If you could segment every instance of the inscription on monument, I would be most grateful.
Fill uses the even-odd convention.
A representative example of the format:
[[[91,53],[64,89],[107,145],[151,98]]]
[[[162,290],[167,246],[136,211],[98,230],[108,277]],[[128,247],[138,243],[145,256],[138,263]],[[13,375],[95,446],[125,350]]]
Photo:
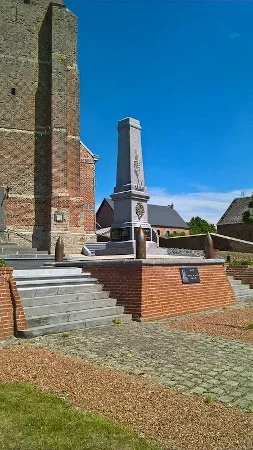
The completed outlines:
[[[183,268],[180,268],[181,277],[182,281],[183,284],[187,284],[200,283],[200,279],[198,269],[197,267],[187,267]]]
[[[111,230],[111,240],[114,241],[126,241],[131,239],[130,235],[131,229],[132,228],[115,228]]]

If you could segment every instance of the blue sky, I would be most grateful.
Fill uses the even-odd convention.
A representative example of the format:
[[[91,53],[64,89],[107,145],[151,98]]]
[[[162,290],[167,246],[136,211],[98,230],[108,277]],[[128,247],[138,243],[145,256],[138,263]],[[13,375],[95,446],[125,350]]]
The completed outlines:
[[[253,137],[253,29],[252,25],[253,1],[222,1],[110,0],[66,0],[66,6],[79,17],[79,66],[81,78],[81,138],[90,149],[100,157],[97,166],[97,205],[106,196],[111,194],[115,185],[117,149],[117,120],[130,116],[140,120],[142,125],[142,139],[146,184],[151,195],[151,203],[166,204],[174,203],[176,209],[186,221],[196,214],[215,223],[223,213],[232,199],[243,191],[250,194],[253,190],[252,169]]]

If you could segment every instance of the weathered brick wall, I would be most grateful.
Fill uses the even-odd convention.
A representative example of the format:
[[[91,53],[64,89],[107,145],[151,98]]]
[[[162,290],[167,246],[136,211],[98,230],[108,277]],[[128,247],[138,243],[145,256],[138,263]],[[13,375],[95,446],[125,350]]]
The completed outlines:
[[[121,263],[115,262],[95,264],[86,263],[85,270],[89,270],[104,286],[105,289],[110,291],[111,296],[117,299],[119,304],[125,306],[125,312],[133,314],[134,318],[142,321],[160,319],[204,310],[208,310],[226,306],[236,303],[235,297],[225,272],[223,264],[217,264],[199,265],[194,262],[194,267],[198,267],[200,278],[200,284],[183,284],[180,276],[179,265],[145,265],[145,263],[132,263],[127,261]]]
[[[93,157],[85,146],[81,143],[81,152],[80,161],[81,171],[80,184],[81,196],[83,200],[84,229],[85,229],[87,235],[90,235],[91,239],[95,237],[95,231],[96,227],[95,223],[96,219],[95,210],[95,166],[96,158]]]
[[[218,225],[217,228],[218,233],[223,235],[232,237],[234,238],[248,241],[253,242],[253,225],[251,224],[245,224],[241,223],[241,224],[222,225]]]
[[[82,198],[81,183],[85,176],[82,171],[88,170],[88,177],[94,177],[94,171],[80,164],[79,99],[79,73],[77,67],[77,19],[64,5],[63,0],[32,0],[31,4],[24,4],[24,0],[0,0],[0,23],[1,29],[0,52],[0,154],[1,162],[0,171],[1,185],[10,188],[9,199],[6,203],[7,215],[6,225],[10,232],[10,236],[13,241],[18,241],[22,235],[27,237],[27,242],[40,249],[52,249],[57,234],[65,233],[66,246],[72,251],[80,250],[80,239],[94,232],[90,212],[85,216],[86,200]],[[88,195],[93,196],[88,205],[94,205],[94,188]],[[63,215],[63,221],[55,220],[56,215]]]
[[[10,268],[0,268],[0,339],[5,339],[10,337],[14,335],[16,331],[23,330],[27,328],[27,324],[17,287],[12,275],[14,269]]]

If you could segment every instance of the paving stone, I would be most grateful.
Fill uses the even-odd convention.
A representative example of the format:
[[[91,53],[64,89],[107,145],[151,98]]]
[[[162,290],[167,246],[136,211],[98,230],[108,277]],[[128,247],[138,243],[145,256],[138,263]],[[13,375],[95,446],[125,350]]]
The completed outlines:
[[[231,404],[237,407],[247,409],[252,406],[253,384],[253,348],[252,344],[189,332],[169,329],[165,322],[139,323],[133,322],[119,327],[108,326],[86,330],[71,332],[69,336],[64,338],[60,335],[49,335],[36,338],[31,341],[40,345],[47,346],[56,350],[77,355],[112,368],[151,377],[156,381],[189,394],[197,394],[202,396],[209,392],[213,400],[222,401],[227,405]]]

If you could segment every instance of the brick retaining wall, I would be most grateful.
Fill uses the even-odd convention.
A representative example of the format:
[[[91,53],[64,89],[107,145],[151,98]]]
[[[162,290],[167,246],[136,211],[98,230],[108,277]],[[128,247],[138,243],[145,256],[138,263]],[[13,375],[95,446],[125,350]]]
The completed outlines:
[[[143,321],[158,319],[227,306],[237,303],[225,272],[224,263],[211,260],[200,263],[193,260],[182,261],[181,264],[166,260],[115,260],[113,261],[98,261],[93,263],[87,262],[83,270],[87,270],[103,284],[105,289],[110,291],[111,296],[117,299],[119,304],[125,306],[125,312],[133,314],[133,318]],[[187,265],[197,267],[200,275],[200,283],[192,284],[182,284],[179,268]]]
[[[14,335],[17,330],[23,330],[27,328],[27,324],[17,287],[12,275],[14,269],[10,268],[0,268],[0,339],[5,339],[10,337]]]
[[[253,266],[248,266],[250,267],[244,266],[239,266],[237,267],[227,267],[227,274],[232,276],[236,279],[238,280],[242,280],[244,283],[249,284],[252,289],[253,287]]]

